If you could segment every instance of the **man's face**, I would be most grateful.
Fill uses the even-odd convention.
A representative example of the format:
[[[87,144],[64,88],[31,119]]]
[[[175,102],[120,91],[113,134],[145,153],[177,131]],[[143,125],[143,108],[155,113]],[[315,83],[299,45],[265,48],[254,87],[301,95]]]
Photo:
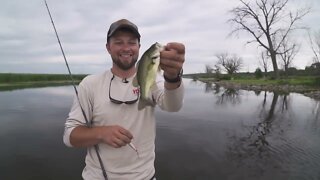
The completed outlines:
[[[110,54],[114,64],[123,70],[127,70],[133,67],[134,67],[139,55],[139,51],[140,45],[137,37],[132,32],[128,31],[125,31],[119,30],[111,37],[110,37],[109,41],[107,44],[107,49],[109,53]]]

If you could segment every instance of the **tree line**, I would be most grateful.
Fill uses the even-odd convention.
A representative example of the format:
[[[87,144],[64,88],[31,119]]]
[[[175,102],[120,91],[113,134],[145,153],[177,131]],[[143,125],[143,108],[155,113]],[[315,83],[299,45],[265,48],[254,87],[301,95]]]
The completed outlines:
[[[301,30],[306,30],[308,33],[308,39],[313,55],[313,64],[304,70],[320,72],[320,31],[312,33],[311,30],[306,27],[299,26],[299,24],[306,15],[310,13],[310,8],[306,7],[294,10],[290,9],[288,4],[290,0],[239,0],[240,5],[234,8],[230,12],[232,17],[228,20],[234,27],[230,33],[230,35],[240,32],[248,33],[253,38],[246,43],[253,43],[257,44],[260,51],[260,64],[264,72],[267,73],[271,61],[273,69],[273,75],[276,80],[280,77],[279,61],[282,66],[285,73],[292,69],[293,60],[300,50],[300,46],[292,37],[294,31]],[[205,68],[206,73],[219,73],[223,70],[231,75],[237,72],[242,68],[243,64],[242,58],[235,54],[224,52],[215,55],[217,61],[214,66],[206,65]]]

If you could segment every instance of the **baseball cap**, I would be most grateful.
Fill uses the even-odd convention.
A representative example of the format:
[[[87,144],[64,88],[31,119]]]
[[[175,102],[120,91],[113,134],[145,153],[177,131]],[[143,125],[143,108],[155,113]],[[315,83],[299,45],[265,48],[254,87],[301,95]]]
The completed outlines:
[[[123,28],[131,30],[138,38],[139,40],[140,38],[140,34],[138,30],[138,27],[134,24],[128,20],[126,19],[121,19],[119,20],[114,22],[110,25],[107,36],[108,39],[118,30]]]

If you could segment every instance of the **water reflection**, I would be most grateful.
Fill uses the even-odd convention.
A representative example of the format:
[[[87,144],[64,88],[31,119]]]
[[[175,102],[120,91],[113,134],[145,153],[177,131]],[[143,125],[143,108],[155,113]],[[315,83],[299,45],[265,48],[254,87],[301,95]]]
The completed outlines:
[[[266,137],[271,131],[272,127],[272,123],[274,120],[274,116],[279,96],[279,94],[275,92],[273,94],[272,101],[270,105],[270,108],[267,107],[267,96],[265,91],[265,95],[262,103],[260,107],[258,107],[259,115],[260,122],[257,123],[257,125],[253,126],[251,131],[249,131],[249,135],[247,138],[249,141],[249,146],[253,146],[257,148],[260,153],[264,148],[262,147],[269,145],[269,143],[266,139]],[[284,103],[285,104],[287,104],[286,99],[286,94],[283,99],[282,107],[281,108],[281,112],[283,112]]]
[[[226,154],[227,159],[235,163],[237,168],[235,173],[239,175],[234,179],[269,179],[275,176],[279,179],[314,179],[320,175],[310,175],[311,169],[315,170],[316,167],[320,165],[320,153],[301,146],[312,146],[314,145],[302,141],[310,141],[313,137],[314,133],[318,132],[311,131],[311,136],[306,137],[305,132],[298,131],[300,121],[304,119],[302,113],[309,114],[313,116],[305,119],[312,119],[311,126],[318,129],[320,127],[319,123],[320,105],[319,101],[315,101],[314,105],[300,109],[293,107],[294,103],[291,94],[280,94],[277,92],[255,91],[254,94],[262,99],[259,105],[252,108],[253,114],[250,119],[243,121],[241,127],[243,131],[228,132],[228,142]],[[211,92],[217,96],[217,104],[222,105],[229,102],[233,105],[241,105],[241,90],[236,90],[227,88],[223,88],[212,84],[205,84],[205,90],[206,94]],[[297,167],[305,169],[309,172],[291,171]],[[298,163],[312,161],[312,163],[304,164],[302,168]],[[305,112],[310,110],[312,113]]]
[[[186,89],[184,106],[179,113],[166,113],[157,109],[156,114],[157,121],[156,162],[157,179],[172,180],[202,180],[211,179],[246,180],[320,179],[319,169],[320,165],[320,114],[320,103],[300,94],[281,94],[273,92],[235,90],[198,82],[186,81],[185,85]],[[53,87],[0,92],[0,139],[1,145],[0,152],[1,166],[0,179],[80,179],[83,167],[85,150],[66,148],[62,142],[62,137],[64,120],[72,104],[73,90],[71,86]],[[39,169],[42,171],[35,174],[35,169]]]
[[[316,127],[320,127],[320,101],[315,101],[314,103],[314,107],[312,111],[312,115],[314,115],[314,117],[312,121],[313,127],[318,128]]]
[[[219,85],[216,85],[212,83],[205,83],[205,91],[206,93],[213,92],[216,96],[217,97],[216,104],[220,105],[224,105],[225,104],[230,103],[233,105],[241,103],[241,95],[239,94],[239,90],[232,88],[224,88]]]

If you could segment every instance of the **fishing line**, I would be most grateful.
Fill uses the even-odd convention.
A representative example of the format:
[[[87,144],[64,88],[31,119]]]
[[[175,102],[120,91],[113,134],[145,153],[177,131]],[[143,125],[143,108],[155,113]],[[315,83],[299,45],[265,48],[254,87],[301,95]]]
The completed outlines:
[[[57,32],[54,22],[52,17],[47,3],[46,0],[44,0],[48,13],[50,17],[53,28],[54,28],[55,34],[57,38],[62,54],[64,58],[65,63],[67,67],[72,84],[73,87],[82,113],[86,122],[86,124],[90,129],[92,126],[89,122],[82,106],[81,105],[80,100],[78,94],[77,88],[76,88],[74,80],[68,63],[63,49]],[[106,171],[102,161],[101,157],[99,153],[99,149],[98,145],[95,145],[94,148],[96,152],[104,178],[106,179],[104,180],[108,180]]]

